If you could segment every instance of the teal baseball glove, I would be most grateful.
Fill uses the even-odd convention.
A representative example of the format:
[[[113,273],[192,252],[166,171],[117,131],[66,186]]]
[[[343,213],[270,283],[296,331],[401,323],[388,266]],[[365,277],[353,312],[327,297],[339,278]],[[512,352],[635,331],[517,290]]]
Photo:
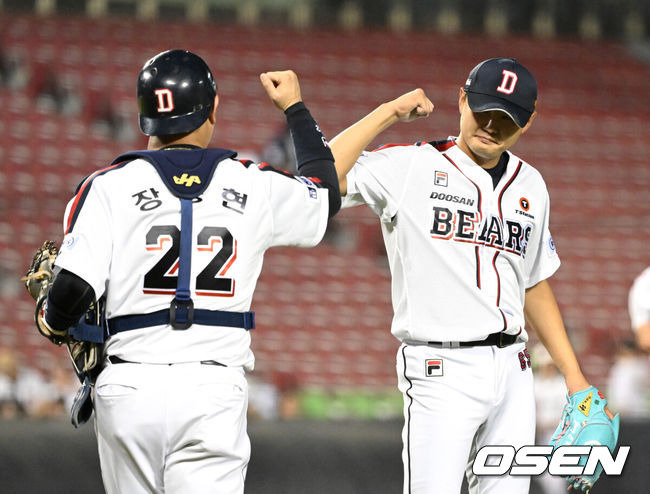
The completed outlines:
[[[596,388],[592,386],[586,389],[567,396],[567,403],[564,408],[560,422],[550,441],[554,450],[561,446],[571,445],[592,446],[602,445],[607,447],[612,454],[618,441],[619,427],[619,415],[609,418],[605,410],[607,402],[602,393]],[[567,477],[570,489],[588,493],[603,471],[600,462],[592,475],[571,476]],[[580,458],[579,465],[584,466],[587,460],[586,454]]]

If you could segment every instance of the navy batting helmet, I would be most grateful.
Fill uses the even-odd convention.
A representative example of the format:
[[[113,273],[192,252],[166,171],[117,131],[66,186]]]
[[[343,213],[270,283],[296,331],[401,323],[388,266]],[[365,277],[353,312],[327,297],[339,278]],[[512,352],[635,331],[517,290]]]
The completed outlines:
[[[139,122],[142,133],[152,136],[188,133],[200,127],[207,119],[214,104],[214,100],[217,90],[213,76],[207,64],[198,56],[186,50],[170,50],[161,53],[147,61],[139,74],[137,86],[137,96],[139,111]]]

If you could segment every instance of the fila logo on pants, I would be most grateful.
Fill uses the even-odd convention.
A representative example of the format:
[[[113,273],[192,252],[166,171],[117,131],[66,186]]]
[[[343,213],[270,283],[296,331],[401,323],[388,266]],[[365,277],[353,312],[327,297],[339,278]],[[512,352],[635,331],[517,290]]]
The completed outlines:
[[[442,359],[427,359],[425,362],[425,376],[430,377],[443,376],[443,363]]]

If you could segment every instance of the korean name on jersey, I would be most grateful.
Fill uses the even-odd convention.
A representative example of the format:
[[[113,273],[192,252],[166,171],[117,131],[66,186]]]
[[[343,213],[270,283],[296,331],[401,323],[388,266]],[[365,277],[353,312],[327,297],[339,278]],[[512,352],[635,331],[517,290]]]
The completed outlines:
[[[65,222],[66,235],[56,264],[80,276],[92,286],[97,297],[106,295],[106,317],[149,313],[168,308],[174,296],[177,281],[180,222],[180,202],[167,188],[153,166],[141,158],[98,171],[85,181],[66,209]],[[265,250],[276,245],[313,246],[321,240],[327,224],[328,212],[327,190],[315,188],[309,181],[265,167],[226,158],[217,166],[209,186],[193,203],[191,291],[195,307],[210,310],[249,311],[255,286],[260,273]],[[106,345],[107,352],[131,361],[158,363],[212,359],[228,365],[242,365],[250,369],[253,365],[249,332],[242,329],[195,325],[187,331],[162,331],[160,326],[123,332],[111,337]],[[191,183],[191,176],[183,175],[177,178]],[[82,204],[78,198],[87,187]]]

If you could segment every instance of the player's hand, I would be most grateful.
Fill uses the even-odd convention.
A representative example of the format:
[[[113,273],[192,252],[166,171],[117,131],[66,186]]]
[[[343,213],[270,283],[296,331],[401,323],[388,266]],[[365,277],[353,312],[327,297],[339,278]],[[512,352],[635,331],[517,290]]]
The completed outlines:
[[[431,102],[422,89],[418,88],[395,99],[390,104],[399,120],[403,122],[410,122],[418,118],[426,117],[434,110],[434,104]]]
[[[290,69],[285,71],[281,71],[267,72],[260,74],[260,79],[263,86],[270,98],[278,109],[284,111],[294,104],[301,101],[301,95],[297,75]]]
[[[569,396],[574,394],[585,390],[591,387],[591,386],[581,374],[580,376],[581,380],[579,385],[575,386],[575,381],[570,384],[567,384],[567,389]],[[615,414],[605,405],[604,411],[607,416],[611,421]],[[571,382],[571,380],[568,380],[567,383]]]
[[[641,326],[637,329],[637,333],[636,335],[637,339],[637,343],[640,350],[650,354],[650,322]]]

